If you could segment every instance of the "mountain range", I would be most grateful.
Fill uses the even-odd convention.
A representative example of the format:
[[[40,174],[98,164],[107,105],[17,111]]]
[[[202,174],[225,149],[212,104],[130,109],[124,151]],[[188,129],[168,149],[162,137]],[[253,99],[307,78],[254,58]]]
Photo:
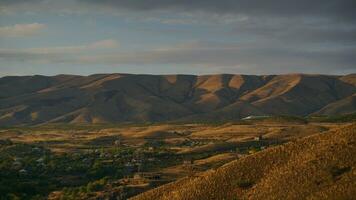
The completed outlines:
[[[242,75],[224,74],[195,76],[197,75],[147,75],[125,74],[97,74],[88,76],[68,75],[46,76],[9,76],[0,78],[0,125],[6,126],[15,125],[29,125],[49,123],[108,123],[137,122],[185,121],[206,120],[234,120],[253,115],[293,115],[298,116],[321,115],[338,115],[356,112],[356,74],[342,75],[322,75],[300,74],[272,75]]]

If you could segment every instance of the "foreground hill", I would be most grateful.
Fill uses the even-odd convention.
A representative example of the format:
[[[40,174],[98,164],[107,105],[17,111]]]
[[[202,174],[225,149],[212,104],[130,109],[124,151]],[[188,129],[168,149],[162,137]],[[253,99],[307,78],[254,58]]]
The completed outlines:
[[[331,115],[356,112],[354,97],[356,90],[356,78],[354,74],[343,76],[311,75],[299,74],[257,76],[249,75],[233,75],[229,74],[198,76],[188,75],[143,75],[121,74],[98,74],[89,76],[61,75],[49,77],[45,76],[0,77],[0,125],[14,125],[52,123],[102,123],[125,122],[151,122],[180,120],[184,119],[195,120],[211,119],[216,120],[237,119],[252,115],[296,115],[305,116],[313,113]]]
[[[350,126],[308,137],[260,152],[240,159],[232,162],[221,167],[216,170],[211,170],[195,177],[191,177],[185,178],[173,183],[157,188],[132,198],[132,200],[156,200],[163,199],[171,200],[178,199],[193,200],[198,199],[202,200],[219,199],[354,199],[356,195],[356,157],[354,156],[356,152],[356,123]]]

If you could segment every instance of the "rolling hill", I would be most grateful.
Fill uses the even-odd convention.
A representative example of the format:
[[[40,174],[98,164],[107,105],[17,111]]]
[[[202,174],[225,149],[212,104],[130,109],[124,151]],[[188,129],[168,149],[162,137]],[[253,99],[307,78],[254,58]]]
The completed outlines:
[[[129,122],[153,122],[183,120],[224,120],[239,119],[251,115],[291,115],[306,116],[312,114],[322,114],[331,115],[356,112],[354,97],[356,91],[355,78],[354,74],[343,76],[295,74],[258,76],[252,75],[237,75],[227,74],[198,76],[190,75],[144,75],[122,74],[96,74],[88,76],[65,75],[51,76],[16,76],[0,78],[0,125],[28,125],[48,123],[106,123]]]
[[[184,178],[172,183],[157,188],[141,194],[130,199],[134,200],[173,200],[177,199],[192,200],[198,199],[202,200],[219,199],[354,199],[356,195],[356,157],[354,156],[356,152],[356,123],[348,126],[307,137],[256,153],[231,162],[215,170],[210,170],[201,174]]]
[[[321,115],[331,115],[335,113],[340,114],[348,114],[353,113],[356,109],[356,94],[355,94],[351,96],[329,104],[314,114]]]

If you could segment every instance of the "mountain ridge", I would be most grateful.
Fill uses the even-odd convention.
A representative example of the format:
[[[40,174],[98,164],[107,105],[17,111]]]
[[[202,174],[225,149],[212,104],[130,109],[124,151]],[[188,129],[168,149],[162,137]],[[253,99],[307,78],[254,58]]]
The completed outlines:
[[[306,116],[312,114],[324,114],[331,115],[355,112],[354,101],[349,100],[356,92],[356,78],[355,74],[343,75],[286,74],[282,75],[250,75],[232,74],[200,75],[147,75],[115,73],[111,74],[96,74],[87,76],[71,75],[41,76],[11,76],[0,78],[0,125],[21,125],[49,123],[109,123],[132,122],[150,122],[171,121],[183,119],[224,119],[226,114],[228,119],[239,119],[251,115],[291,115]]]

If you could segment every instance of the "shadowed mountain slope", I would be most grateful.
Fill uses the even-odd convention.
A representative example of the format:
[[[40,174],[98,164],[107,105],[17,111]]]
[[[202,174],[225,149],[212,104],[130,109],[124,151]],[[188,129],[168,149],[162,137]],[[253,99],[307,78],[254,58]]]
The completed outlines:
[[[188,119],[194,120],[199,119],[237,119],[252,115],[297,115],[304,116],[318,112],[331,115],[345,113],[344,108],[351,112],[355,111],[354,101],[348,100],[356,93],[355,76],[351,74],[346,76],[308,75],[300,74],[276,75],[263,76],[226,74],[197,76],[191,75],[143,75],[121,74],[98,74],[89,76],[61,75],[49,77],[45,76],[0,77],[0,125],[38,124],[51,122],[72,123],[104,123],[127,122],[152,122]],[[338,104],[347,105],[336,108]]]
[[[356,195],[356,157],[354,156],[356,152],[356,123],[349,126],[297,140],[280,146],[270,148],[261,152],[231,162],[215,170],[211,170],[196,176],[184,178],[173,183],[165,185],[144,193],[132,198],[132,200],[175,200],[182,199],[186,200],[235,199],[353,199]]]
[[[354,94],[354,95],[329,104],[314,114],[321,115],[332,115],[333,113],[342,114],[348,114],[353,113],[356,109],[356,94]]]

